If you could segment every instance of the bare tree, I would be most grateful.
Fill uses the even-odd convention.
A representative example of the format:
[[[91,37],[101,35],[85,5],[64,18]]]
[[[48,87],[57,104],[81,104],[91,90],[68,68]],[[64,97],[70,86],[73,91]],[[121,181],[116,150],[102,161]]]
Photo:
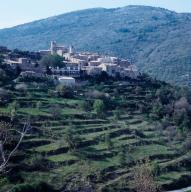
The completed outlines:
[[[0,124],[0,173],[4,172],[11,158],[15,153],[18,149],[20,145],[23,140],[24,137],[31,127],[30,123],[28,122],[26,122],[23,126],[22,130],[13,129],[12,125],[9,123],[8,123],[1,121]],[[7,143],[15,136],[13,135],[17,135],[16,139],[16,143],[14,147],[11,149],[7,150],[6,147]]]
[[[133,172],[133,177],[135,189],[138,192],[156,192],[160,191],[160,189],[158,185],[157,185],[155,181],[153,172],[152,167],[148,159],[144,162],[139,162]]]

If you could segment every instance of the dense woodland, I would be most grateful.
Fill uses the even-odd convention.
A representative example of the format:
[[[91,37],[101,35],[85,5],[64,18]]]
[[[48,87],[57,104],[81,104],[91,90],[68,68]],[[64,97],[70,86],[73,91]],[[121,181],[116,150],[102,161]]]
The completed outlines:
[[[19,77],[20,70],[13,70],[1,62],[0,67],[0,161],[0,191],[23,192],[59,191],[66,192],[123,191],[154,192],[179,188],[188,186],[191,178],[191,92],[186,88],[177,87],[151,78],[143,73],[137,80],[129,79],[111,78],[105,74],[92,78],[79,79],[75,87],[70,88],[58,84],[48,76],[41,79],[24,79]],[[24,54],[30,57],[35,57],[32,53],[15,50],[12,54]],[[2,50],[1,59],[3,54]]]

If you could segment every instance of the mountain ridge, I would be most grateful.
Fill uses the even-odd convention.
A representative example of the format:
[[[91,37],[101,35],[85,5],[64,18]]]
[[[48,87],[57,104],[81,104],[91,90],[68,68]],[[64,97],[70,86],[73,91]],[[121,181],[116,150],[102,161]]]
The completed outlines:
[[[24,50],[36,50],[48,48],[50,40],[56,40],[58,43],[68,45],[72,44],[80,51],[86,50],[130,59],[138,66],[140,70],[148,73],[158,79],[181,85],[190,85],[191,69],[191,48],[189,45],[191,42],[191,14],[187,13],[178,13],[163,8],[133,5],[124,7],[108,9],[104,8],[95,8],[71,12],[28,23],[10,28],[0,30],[0,45],[5,45],[12,49],[17,48]]]

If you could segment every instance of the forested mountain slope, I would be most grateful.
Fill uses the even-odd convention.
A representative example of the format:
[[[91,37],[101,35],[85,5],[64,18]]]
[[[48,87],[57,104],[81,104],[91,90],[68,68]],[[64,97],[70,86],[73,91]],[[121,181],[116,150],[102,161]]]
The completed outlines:
[[[140,6],[127,6],[127,7],[112,9],[106,9],[100,8],[84,10],[65,14],[34,22],[7,29],[0,30],[0,45],[5,45],[11,48],[17,48],[27,50],[37,50],[47,48],[51,40],[55,40],[66,45],[72,44],[79,50],[86,50],[95,51],[132,59],[132,61],[136,63],[141,70],[147,72],[153,76],[163,80],[184,85],[190,84],[191,64],[191,14],[182,14],[159,8]]]

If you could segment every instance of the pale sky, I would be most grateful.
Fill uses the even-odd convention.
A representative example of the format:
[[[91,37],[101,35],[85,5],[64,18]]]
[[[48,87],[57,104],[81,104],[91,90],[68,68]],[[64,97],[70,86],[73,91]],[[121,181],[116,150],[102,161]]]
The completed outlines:
[[[68,12],[89,8],[100,7],[110,8],[127,6],[128,5],[146,5],[166,8],[174,11],[181,12],[191,12],[191,0],[0,0],[0,28],[10,27],[13,26],[44,18],[61,14]]]

